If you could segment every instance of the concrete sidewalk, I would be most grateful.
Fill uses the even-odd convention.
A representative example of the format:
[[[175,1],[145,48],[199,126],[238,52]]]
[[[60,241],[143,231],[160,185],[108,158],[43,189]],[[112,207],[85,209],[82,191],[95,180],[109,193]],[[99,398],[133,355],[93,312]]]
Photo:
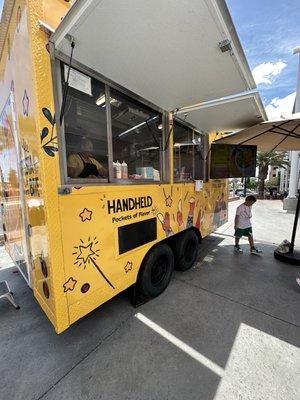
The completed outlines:
[[[291,240],[292,231],[295,215],[293,214],[289,214],[283,210],[283,204],[281,200],[259,200],[252,206],[252,212],[253,216],[252,220],[254,237],[260,242],[277,246],[279,244],[285,239]],[[217,232],[226,235],[233,235],[234,231],[234,217],[237,206],[243,203],[245,199],[240,199],[240,200],[229,203],[229,214],[228,223],[227,223],[217,230]],[[298,223],[298,229],[295,242],[300,248],[300,220]],[[243,243],[247,243],[246,239]]]
[[[0,279],[8,279],[21,307],[21,311],[16,311],[4,302],[0,302],[1,399],[94,400],[149,400],[239,400],[243,399],[298,400],[300,396],[300,314],[299,310],[300,290],[294,281],[300,270],[279,262],[273,258],[274,245],[289,237],[293,215],[281,213],[279,202],[263,201],[256,204],[254,210],[254,233],[264,251],[263,256],[254,256],[247,253],[235,256],[232,251],[232,223],[237,202],[230,203],[230,221],[215,234],[204,240],[199,251],[199,260],[195,267],[184,273],[176,272],[168,289],[158,298],[136,309],[132,307],[126,294],[121,294],[80,321],[63,334],[56,335],[22,278],[11,268],[0,271]],[[246,241],[241,245],[247,249]]]

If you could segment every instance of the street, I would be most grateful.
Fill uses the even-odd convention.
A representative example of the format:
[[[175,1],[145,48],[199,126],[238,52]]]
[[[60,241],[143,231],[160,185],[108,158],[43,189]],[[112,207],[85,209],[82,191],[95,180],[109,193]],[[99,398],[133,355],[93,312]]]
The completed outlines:
[[[247,241],[240,242],[245,254],[235,255],[233,251],[233,225],[234,211],[241,201],[229,202],[229,221],[214,234],[206,238],[200,246],[198,262],[191,270],[183,273],[175,272],[170,285],[161,296],[135,309],[131,305],[127,293],[123,293],[82,319],[61,335],[57,335],[34,299],[29,288],[13,267],[5,268],[8,264],[2,246],[0,278],[8,280],[22,309],[16,311],[2,300],[0,304],[1,319],[0,332],[1,365],[0,370],[2,379],[0,398],[14,400],[73,400],[77,399],[86,400],[96,399],[109,400],[166,400],[232,400],[243,399],[298,400],[300,396],[300,315],[299,311],[300,289],[294,280],[300,273],[299,268],[281,263],[273,258],[274,248],[284,239],[290,239],[294,215],[283,213],[281,201],[257,201],[253,208],[253,224],[257,245],[264,251],[261,256],[249,255]],[[295,243],[300,243],[299,232]]]

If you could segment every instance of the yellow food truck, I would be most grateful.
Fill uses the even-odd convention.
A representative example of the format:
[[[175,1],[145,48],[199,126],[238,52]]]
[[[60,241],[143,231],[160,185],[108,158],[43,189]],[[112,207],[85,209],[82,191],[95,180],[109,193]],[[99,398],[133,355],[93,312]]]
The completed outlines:
[[[2,195],[1,210],[6,248],[41,306],[58,333],[122,291],[134,285],[136,297],[146,300],[158,296],[168,286],[174,269],[187,270],[196,260],[199,241],[227,220],[227,181],[223,179],[209,179],[210,142],[221,132],[241,129],[264,119],[265,115],[253,78],[224,0],[153,1],[137,0],[5,0],[0,29],[0,166]]]

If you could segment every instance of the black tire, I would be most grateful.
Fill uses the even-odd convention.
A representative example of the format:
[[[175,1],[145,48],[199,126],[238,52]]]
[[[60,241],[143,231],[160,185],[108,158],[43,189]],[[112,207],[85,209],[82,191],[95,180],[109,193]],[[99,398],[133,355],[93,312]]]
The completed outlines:
[[[194,264],[197,258],[198,252],[199,242],[197,234],[192,230],[188,230],[180,235],[177,239],[175,243],[173,251],[174,255],[175,269],[181,271],[185,271],[191,268]]]
[[[143,261],[139,273],[138,280],[137,284],[138,292],[148,299],[154,298],[161,294],[167,287],[171,279],[174,268],[174,258],[173,253],[171,249],[168,245],[164,244],[160,244],[152,249],[146,256]]]

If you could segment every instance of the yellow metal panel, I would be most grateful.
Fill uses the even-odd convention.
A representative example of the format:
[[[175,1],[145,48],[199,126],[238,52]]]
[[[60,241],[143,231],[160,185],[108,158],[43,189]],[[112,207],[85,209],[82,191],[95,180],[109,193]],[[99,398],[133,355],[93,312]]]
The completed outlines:
[[[45,216],[45,223],[49,245],[48,256],[45,260],[47,265],[49,275],[47,279],[44,278],[42,286],[38,280],[34,291],[39,293],[38,300],[43,299],[51,309],[55,317],[54,325],[57,332],[64,330],[69,326],[69,322],[66,297],[61,291],[62,284],[65,280],[61,242],[61,234],[58,198],[57,191],[60,181],[58,158],[57,151],[57,143],[55,139],[56,135],[56,130],[47,117],[50,112],[53,118],[54,110],[50,61],[50,57],[46,47],[49,38],[44,32],[39,29],[38,20],[44,20],[51,11],[52,17],[58,20],[64,15],[58,1],[47,1],[47,8],[44,9],[45,3],[37,0],[29,0],[29,18],[32,59],[34,74],[36,107],[35,108],[35,115],[37,127],[36,135],[39,142],[41,141],[41,134],[47,130],[49,132],[47,136],[43,138],[42,145],[39,149],[39,156],[41,171],[41,179]],[[41,288],[47,282],[50,294],[49,300]],[[41,265],[36,266],[41,271]],[[46,108],[48,113],[42,112]],[[51,301],[53,304],[51,308]]]
[[[219,206],[227,198],[221,194],[226,192],[226,181],[211,181],[205,184],[202,191],[195,193],[194,184],[124,186],[88,187],[73,189],[71,195],[63,195],[59,197],[62,228],[62,237],[66,280],[61,287],[61,292],[67,294],[70,318],[70,323],[72,323],[123,290],[135,283],[138,271],[145,255],[153,245],[189,227],[199,228],[203,237],[227,219],[226,211]],[[119,255],[118,232],[118,227],[145,220],[156,217],[157,225],[158,239]],[[151,205],[147,206],[146,199],[143,203],[145,207],[138,206],[129,212],[117,206],[130,198],[136,199],[151,197]],[[115,203],[115,212],[111,208]]]
[[[36,135],[37,130],[35,120],[35,101],[31,59],[31,52],[29,36],[27,1],[16,1],[13,8],[7,33],[7,39],[0,63],[1,67],[0,100],[0,108],[3,109],[3,104],[11,92],[14,99],[15,110],[16,114],[16,126],[20,148],[20,160],[23,178],[26,204],[26,215],[28,223],[32,226],[32,236],[30,240],[30,251],[34,264],[42,252],[47,256],[47,247],[46,232],[44,224],[43,207],[43,201],[41,195],[41,185],[39,159],[38,157],[40,144],[40,140]],[[34,285],[36,276],[34,270],[31,271]],[[23,234],[27,230],[27,226],[23,228]]]
[[[43,15],[42,19],[46,24],[55,29],[61,21],[70,7],[73,2],[64,0],[44,0],[41,2],[39,2],[43,4],[42,5]]]

